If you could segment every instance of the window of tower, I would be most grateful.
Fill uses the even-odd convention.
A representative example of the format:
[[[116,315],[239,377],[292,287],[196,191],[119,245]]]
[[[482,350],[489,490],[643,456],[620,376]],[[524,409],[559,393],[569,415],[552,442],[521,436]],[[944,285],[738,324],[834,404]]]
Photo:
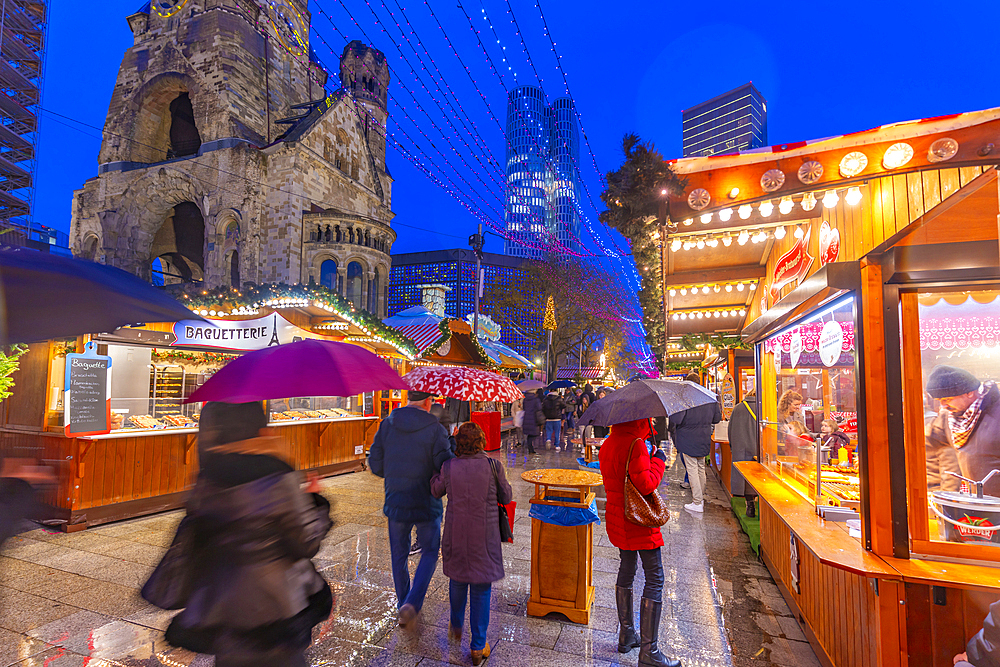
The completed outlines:
[[[361,264],[357,262],[350,262],[347,269],[346,286],[346,296],[349,301],[357,307],[361,307],[363,271]]]
[[[331,259],[323,261],[320,268],[320,284],[331,291],[336,291],[337,271],[337,265],[335,261]]]
[[[150,261],[154,275],[159,271],[164,284],[183,282],[195,282],[203,280],[205,229],[204,220],[198,206],[191,202],[184,202],[175,206],[164,221],[154,237],[150,253]]]
[[[229,282],[232,288],[240,288],[240,278],[239,255],[238,251],[234,250],[227,253],[225,263],[227,270]]]
[[[192,104],[188,92],[183,92],[170,103],[169,108],[171,121],[169,134],[170,144],[167,154],[167,159],[197,154],[201,144],[201,138],[196,126]]]

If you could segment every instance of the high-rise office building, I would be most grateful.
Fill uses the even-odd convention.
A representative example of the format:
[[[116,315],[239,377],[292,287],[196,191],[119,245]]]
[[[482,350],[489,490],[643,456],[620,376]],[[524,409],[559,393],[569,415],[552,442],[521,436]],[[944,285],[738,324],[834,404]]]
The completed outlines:
[[[505,254],[532,259],[541,258],[549,247],[566,248],[575,252],[579,250],[580,215],[579,134],[574,103],[569,97],[558,98],[549,106],[541,89],[530,86],[522,86],[510,91],[508,98],[506,133],[506,157]]]
[[[737,152],[767,146],[766,100],[751,82],[682,112],[682,140],[684,157],[704,156]]]
[[[48,229],[32,224],[31,217],[36,167],[38,119],[44,59],[47,22],[47,2],[40,0],[6,0],[0,10],[0,26],[2,30],[2,47],[0,85],[0,173],[0,228],[9,233],[5,243],[17,243],[16,238],[49,244],[51,235]]]

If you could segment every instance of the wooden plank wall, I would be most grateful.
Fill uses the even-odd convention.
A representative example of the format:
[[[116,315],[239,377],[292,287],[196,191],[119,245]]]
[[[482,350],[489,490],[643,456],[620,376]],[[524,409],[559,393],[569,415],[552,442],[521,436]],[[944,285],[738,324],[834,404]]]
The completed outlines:
[[[1000,597],[996,591],[944,589],[944,605],[935,603],[934,592],[931,586],[920,584],[906,583],[905,590],[907,611],[906,616],[906,632],[908,640],[908,667],[950,667],[956,654],[964,652],[967,641],[981,629],[990,605]]]
[[[831,209],[825,209],[820,201],[811,213],[816,217],[800,220],[801,224],[811,229],[808,251],[815,260],[810,273],[820,270],[819,249],[820,226],[824,220],[839,232],[841,247],[838,261],[853,261],[859,259],[905,228],[922,215],[955,193],[990,167],[968,167],[962,168],[932,169],[910,174],[893,175],[872,179],[860,186],[863,196],[861,202],[855,206],[848,206],[842,191],[839,203]],[[760,315],[760,301],[769,285],[777,259],[794,246],[796,240],[790,226],[786,235],[782,240],[774,240],[767,261],[766,278],[761,281],[748,309],[747,322],[751,322]],[[778,299],[793,290],[796,285],[792,284],[780,291]]]
[[[800,541],[798,547],[800,593],[793,592],[790,561],[790,529],[765,502],[761,502],[761,547],[785,588],[792,597],[804,621],[812,631],[831,663],[836,667],[875,667],[879,666],[875,592],[869,579],[860,575],[824,565]]]

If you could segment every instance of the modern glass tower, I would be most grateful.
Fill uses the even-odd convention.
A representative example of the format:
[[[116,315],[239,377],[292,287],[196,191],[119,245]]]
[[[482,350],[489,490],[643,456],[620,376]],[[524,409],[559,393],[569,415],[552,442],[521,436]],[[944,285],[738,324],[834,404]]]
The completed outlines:
[[[767,146],[766,100],[751,82],[682,112],[683,157],[704,156],[739,152]]]
[[[580,216],[579,135],[574,104],[570,98],[558,98],[550,105],[546,105],[543,91],[537,87],[523,86],[510,91],[508,98],[506,133],[506,162],[505,253],[512,256],[534,259],[541,258],[550,247],[566,248],[574,252],[579,251]]]

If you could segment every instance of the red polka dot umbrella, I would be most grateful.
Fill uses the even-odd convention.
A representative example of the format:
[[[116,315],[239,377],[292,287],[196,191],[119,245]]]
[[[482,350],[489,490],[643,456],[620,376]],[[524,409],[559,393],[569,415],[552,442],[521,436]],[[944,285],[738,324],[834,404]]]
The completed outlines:
[[[410,386],[414,390],[461,400],[512,402],[523,398],[523,394],[509,378],[495,373],[478,369],[465,367],[422,366],[415,369],[405,375],[404,379]]]

